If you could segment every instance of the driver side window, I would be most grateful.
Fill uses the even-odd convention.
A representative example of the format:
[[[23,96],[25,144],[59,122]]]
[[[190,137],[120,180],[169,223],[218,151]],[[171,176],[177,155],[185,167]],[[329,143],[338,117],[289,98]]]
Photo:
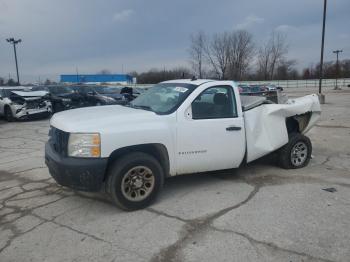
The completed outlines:
[[[192,110],[192,119],[207,119],[226,118],[230,118],[237,117],[237,113],[235,100],[233,91],[230,86],[215,86],[205,90],[193,101],[191,106]]]

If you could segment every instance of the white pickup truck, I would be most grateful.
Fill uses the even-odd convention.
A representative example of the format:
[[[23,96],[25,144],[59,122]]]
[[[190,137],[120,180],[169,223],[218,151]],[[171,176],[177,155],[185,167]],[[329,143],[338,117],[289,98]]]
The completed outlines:
[[[311,142],[304,134],[313,126],[320,116],[321,110],[316,94],[289,100],[284,104],[273,104],[260,97],[240,97],[237,85],[232,81],[196,80],[180,80],[163,82],[156,85],[125,106],[116,105],[75,109],[55,114],[52,118],[48,141],[45,147],[45,161],[53,178],[60,184],[77,190],[90,191],[98,191],[104,187],[111,196],[115,204],[126,210],[133,210],[146,207],[156,198],[166,177],[184,174],[238,168],[242,163],[250,162],[272,152],[278,151],[279,163],[284,168],[301,168],[308,164],[312,149]]]

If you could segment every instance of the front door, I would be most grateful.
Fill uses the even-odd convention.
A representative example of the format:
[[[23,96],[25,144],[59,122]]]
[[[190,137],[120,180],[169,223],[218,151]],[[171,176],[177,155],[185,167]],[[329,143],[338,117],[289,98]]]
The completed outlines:
[[[177,134],[177,173],[179,174],[217,170],[234,168],[239,166],[245,154],[245,134],[243,117],[241,110],[237,110],[237,106],[233,86],[213,86],[206,89],[193,99],[184,111],[179,111],[177,117],[178,121]]]

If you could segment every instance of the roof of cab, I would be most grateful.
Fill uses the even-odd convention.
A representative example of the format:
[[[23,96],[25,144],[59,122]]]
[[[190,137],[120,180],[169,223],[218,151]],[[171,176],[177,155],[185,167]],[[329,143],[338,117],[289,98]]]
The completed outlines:
[[[206,79],[198,79],[194,80],[190,79],[174,79],[176,80],[172,80],[161,82],[164,83],[178,83],[189,84],[198,85],[196,86],[209,82],[217,81],[216,80]]]

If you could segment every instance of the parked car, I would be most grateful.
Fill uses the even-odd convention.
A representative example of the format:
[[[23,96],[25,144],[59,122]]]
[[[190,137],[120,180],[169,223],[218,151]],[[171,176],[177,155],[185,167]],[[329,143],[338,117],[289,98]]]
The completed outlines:
[[[80,95],[83,96],[84,102],[85,103],[81,106],[91,106],[108,105],[117,104],[116,100],[114,98],[110,97],[105,94],[101,94],[96,91],[96,87],[97,88],[101,86],[89,85],[77,85],[75,86],[71,86],[72,89]]]
[[[311,95],[291,100],[282,105],[267,103],[265,97],[240,96],[237,85],[231,81],[199,80],[186,80],[182,79],[164,82],[156,85],[127,105],[76,109],[56,114],[51,118],[50,125],[49,139],[45,147],[45,161],[53,178],[61,185],[84,191],[98,191],[105,187],[116,205],[127,210],[145,208],[153,202],[159,193],[166,177],[192,173],[197,173],[217,170],[237,168],[244,162],[250,162],[276,151],[280,166],[287,169],[302,168],[309,163],[312,149],[311,140],[304,135],[319,119],[321,111],[317,95]]]
[[[253,93],[260,93],[268,91],[266,90],[268,89],[263,86],[259,85],[250,85],[250,92]]]
[[[262,87],[266,88],[267,91],[277,91],[277,86],[269,84],[270,85],[265,85]]]
[[[114,103],[119,104],[125,104],[132,100],[134,98],[129,97],[129,96],[122,93],[123,87],[119,87],[103,86],[94,86],[94,91],[98,94],[108,97],[113,98],[116,102]]]
[[[30,91],[30,88],[20,87],[0,87],[0,115],[4,116],[7,121],[13,121],[17,119],[25,119],[46,117],[50,115],[52,111],[52,106],[50,101],[45,98],[48,92],[44,91]]]
[[[116,100],[118,105],[119,104],[124,104],[128,103],[133,100],[144,91],[142,89],[138,89],[126,86],[122,87],[108,86],[94,86],[94,90],[99,94],[101,95],[110,97]]]
[[[239,92],[239,93],[243,93],[242,94],[246,93],[250,93],[250,87],[251,86],[247,85],[240,84],[239,86],[238,84]]]
[[[46,91],[48,92],[47,99],[51,101],[52,105],[53,113],[59,112],[65,110],[82,107],[87,105],[86,104],[85,97],[78,93],[74,91],[71,87],[62,85],[52,85],[48,86],[36,86],[31,89],[34,90],[39,90]]]

